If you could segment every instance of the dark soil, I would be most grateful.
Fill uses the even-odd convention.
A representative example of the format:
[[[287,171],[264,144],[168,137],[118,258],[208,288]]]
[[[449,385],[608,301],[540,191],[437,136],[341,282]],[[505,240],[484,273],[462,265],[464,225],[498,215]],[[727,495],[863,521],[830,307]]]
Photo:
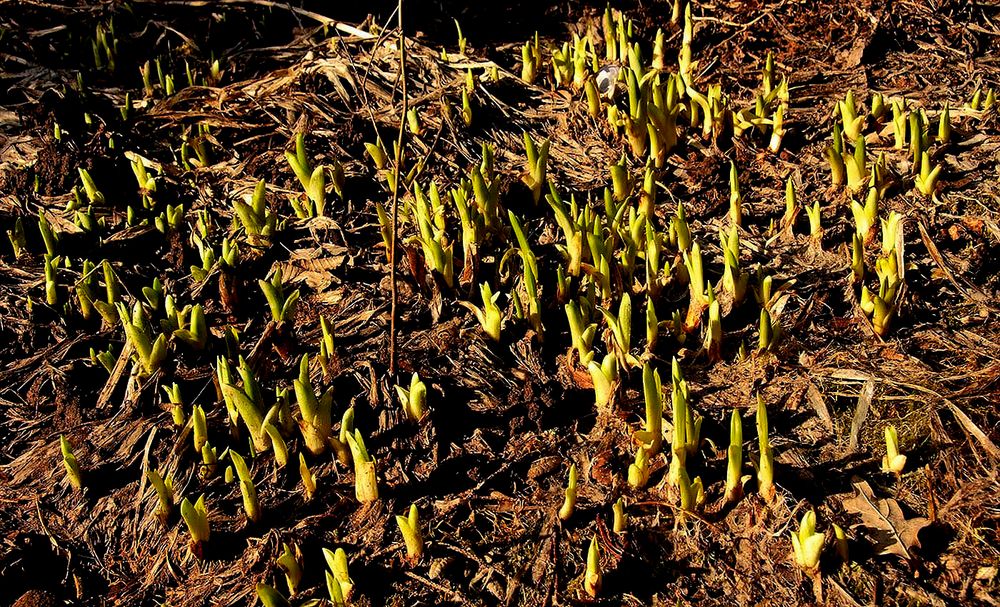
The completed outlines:
[[[997,605],[1000,601],[1000,362],[1000,127],[996,112],[967,109],[974,92],[1000,86],[1000,8],[975,2],[719,2],[694,4],[697,89],[718,83],[734,108],[752,107],[768,50],[791,87],[785,138],[777,154],[761,134],[705,138],[682,117],[679,143],[658,175],[653,228],[665,233],[680,200],[704,254],[707,277],[720,293],[724,262],[717,234],[727,223],[730,160],[736,163],[743,200],[741,268],[773,276],[783,337],[774,352],[756,352],[760,308],[749,289],[744,303],[725,307],[720,361],[707,355],[697,330],[682,344],[662,329],[656,347],[645,354],[645,278],[640,260],[634,281],[616,267],[612,310],[627,290],[635,308],[633,348],[669,382],[671,360],[677,358],[704,426],[687,471],[705,482],[706,504],[684,520],[661,453],[643,490],[626,483],[644,413],[641,367],[626,370],[610,407],[595,408],[591,377],[575,357],[556,285],[563,235],[546,203],[536,206],[524,184],[523,132],[551,141],[547,178],[564,198],[591,205],[603,218],[609,167],[629,149],[628,141],[588,114],[584,93],[554,86],[549,49],[534,85],[520,82],[521,45],[538,31],[546,48],[590,32],[603,61],[602,3],[405,2],[407,103],[419,109],[425,132],[407,138],[404,172],[421,163],[419,185],[437,182],[443,196],[481,162],[483,143],[494,145],[502,208],[520,217],[539,264],[543,336],[512,314],[511,298],[524,291],[516,242],[506,226],[485,237],[474,265],[464,263],[459,217],[446,216],[457,269],[454,289],[427,269],[413,221],[401,221],[397,275],[397,370],[390,372],[391,289],[375,204],[391,208],[392,196],[364,149],[379,136],[390,151],[401,123],[399,32],[388,3],[132,1],[51,3],[31,1],[0,4],[0,232],[23,225],[27,250],[18,258],[6,237],[0,245],[0,605],[255,605],[258,582],[288,591],[276,561],[286,544],[299,547],[304,573],[294,604],[327,597],[321,548],[346,549],[356,605],[745,604]],[[892,130],[869,118],[869,154],[885,153],[896,182],[879,205],[880,218],[897,211],[905,218],[906,295],[888,336],[878,337],[860,307],[849,264],[854,222],[846,189],[832,186],[826,159],[836,104],[850,90],[867,110],[873,92],[906,99],[935,119],[946,102],[952,111],[952,141],[932,148],[943,175],[931,200],[914,189],[908,152],[893,149]],[[334,435],[348,406],[378,467],[380,500],[366,505],[354,499],[354,470],[329,454],[309,456],[298,431],[286,433],[290,465],[280,468],[271,452],[250,458],[246,426],[231,426],[215,372],[218,357],[247,360],[269,401],[296,378],[306,353],[317,392],[333,388]],[[91,360],[91,350],[122,353],[124,330],[81,315],[75,290],[84,258],[98,265],[110,261],[129,309],[157,277],[179,306],[202,304],[211,336],[201,352],[173,338],[164,367],[138,382],[125,358],[111,373]],[[204,479],[188,426],[175,427],[162,387],[179,384],[188,418],[195,403],[205,409],[211,446],[244,454],[251,468],[263,516],[248,522],[239,488],[218,474]],[[753,415],[758,393],[767,404],[779,495],[767,503],[750,480],[744,500],[724,503],[730,413],[743,412],[745,474],[759,455]],[[301,186],[284,158],[301,132],[314,165],[342,163],[346,175],[343,200],[328,187],[326,217],[298,220],[288,198],[303,199]],[[205,495],[212,532],[199,560],[177,506],[162,525],[146,470],[173,474],[176,502]],[[662,2],[620,4],[648,61],[658,27],[666,33],[667,69],[674,71],[682,34]],[[232,201],[250,193],[259,179],[267,181],[267,203],[286,223],[270,240],[250,239],[234,216]],[[812,508],[829,542],[816,580],[795,567],[789,535]],[[204,210],[214,226],[206,239],[218,253],[224,236],[240,244],[240,263],[196,281],[189,269],[202,263],[192,235]],[[301,298],[293,321],[275,326],[258,283],[277,267]],[[67,209],[81,183],[77,168],[87,168],[105,198],[93,208],[105,226],[84,232]],[[479,305],[479,283],[490,282],[506,315],[500,343],[490,341],[462,300]],[[58,304],[46,304],[43,240],[37,227],[40,212],[59,234]],[[675,245],[662,255],[675,274],[654,303],[660,321],[688,306]],[[395,518],[416,503],[428,550],[418,563],[409,563]],[[805,211],[787,231],[780,228],[789,176],[802,206],[822,205],[822,239],[811,238]],[[407,386],[414,371],[428,384],[428,414],[418,423],[407,421],[393,386]],[[908,463],[901,476],[882,472],[885,425],[895,425]],[[177,84],[175,94],[145,93],[139,68],[158,59]],[[587,546],[598,537],[604,586],[595,600],[583,590]],[[115,67],[95,67],[91,45],[97,28],[112,26],[117,43]],[[901,513],[874,523],[856,499],[862,481]],[[152,209],[144,209],[130,162],[143,157],[158,181]],[[84,490],[71,488],[59,450],[60,434],[70,441],[84,474]],[[571,463],[580,477],[577,509],[565,523],[557,517]],[[320,316],[332,321],[336,346],[328,373],[319,366]],[[180,228],[165,234],[152,227],[156,215],[179,203],[187,212]],[[317,494],[306,502],[296,462],[301,451],[317,481]],[[459,117],[468,69],[476,78],[471,126]],[[831,541],[835,523],[850,537],[850,563],[840,563]],[[621,497],[628,507],[628,531],[612,532],[612,505]],[[870,287],[881,245],[876,227],[866,249]],[[895,553],[878,541],[914,527]],[[626,153],[629,173],[640,185],[645,163]],[[611,340],[597,314],[599,361]],[[187,162],[197,144],[207,149],[207,164]],[[459,54],[454,18],[469,41],[465,56]],[[214,58],[223,70],[218,81],[207,79]],[[400,189],[400,216],[414,197]],[[127,225],[129,206],[146,225]]]

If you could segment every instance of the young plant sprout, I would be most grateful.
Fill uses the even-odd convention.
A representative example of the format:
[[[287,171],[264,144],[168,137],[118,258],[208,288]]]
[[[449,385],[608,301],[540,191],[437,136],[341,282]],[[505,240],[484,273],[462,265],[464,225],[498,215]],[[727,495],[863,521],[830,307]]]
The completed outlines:
[[[793,548],[793,554],[795,562],[801,569],[810,575],[817,575],[819,570],[819,562],[825,540],[825,534],[815,532],[816,522],[815,510],[810,510],[802,518],[798,532],[790,532]]]
[[[319,346],[319,354],[318,359],[325,375],[329,376],[331,372],[331,362],[334,357],[334,336],[332,326],[325,316],[321,316],[320,320],[321,336]]]
[[[239,486],[243,497],[244,509],[249,520],[254,523],[259,522],[261,514],[257,493],[252,476],[244,460],[240,454],[234,451],[229,451],[229,455],[234,467],[240,482]]]
[[[844,100],[838,102],[838,108],[842,124],[843,132],[849,141],[854,141],[861,137],[865,119],[865,115],[857,112],[854,94],[852,90],[848,92]]]
[[[204,494],[193,504],[185,497],[181,504],[181,515],[188,529],[190,536],[189,548],[194,555],[200,559],[203,555],[203,546],[210,538],[210,529],[207,509],[205,505]]]
[[[355,494],[358,501],[364,503],[370,503],[378,500],[378,491],[375,460],[370,457],[364,443],[363,438],[359,430],[355,429],[352,433],[348,432],[345,436],[348,445],[351,451],[355,472]]]
[[[742,219],[742,196],[740,190],[737,170],[734,162],[731,161],[729,177],[730,185],[730,203],[729,218],[733,226],[740,226]]]
[[[308,362],[308,355],[303,355],[300,364],[299,377],[293,381],[293,385],[297,403],[301,414],[301,420],[299,424],[306,447],[312,455],[319,455],[325,451],[329,440],[332,423],[331,415],[333,396],[332,389],[327,389],[321,397],[317,398],[309,377]]]
[[[156,515],[161,524],[166,527],[174,504],[173,482],[173,478],[170,474],[164,478],[154,469],[147,469],[146,475],[156,492],[158,501]]]
[[[22,220],[19,216],[15,221],[13,229],[6,232],[9,240],[13,248],[15,258],[19,258],[27,251],[27,239]]]
[[[586,366],[590,364],[594,356],[592,345],[597,327],[596,323],[589,323],[584,319],[580,306],[577,301],[571,301],[564,306],[568,320],[573,347],[577,350],[580,363]]]
[[[613,533],[620,534],[626,531],[628,523],[628,516],[625,512],[625,505],[621,497],[613,505]]]
[[[301,553],[296,545],[293,550],[286,542],[283,546],[283,552],[277,560],[277,565],[284,573],[290,596],[295,596],[303,575],[301,561]]]
[[[575,464],[572,464],[569,471],[568,484],[565,493],[565,499],[558,513],[559,518],[564,521],[568,520],[571,517],[576,505],[577,493],[577,470]]]
[[[821,240],[823,231],[821,223],[821,208],[818,200],[811,206],[805,206],[810,226],[810,236],[817,244],[821,245]]]
[[[664,404],[664,397],[660,374],[647,362],[643,367],[643,389],[645,405],[645,426],[643,431],[636,433],[635,437],[646,449],[650,456],[657,454],[660,450],[662,442],[662,420]]]
[[[760,316],[758,349],[760,352],[773,351],[781,336],[781,328],[780,321],[772,316],[767,307],[762,307]]]
[[[920,158],[920,171],[914,178],[914,183],[919,192],[930,199],[934,193],[942,167],[940,164],[932,167],[929,155],[927,151],[922,151]]]
[[[525,131],[523,135],[527,160],[526,172],[522,180],[532,192],[533,198],[536,205],[540,200],[546,176],[546,166],[550,141],[546,139],[537,145],[530,135]]]
[[[723,277],[723,286],[732,296],[734,303],[741,303],[744,297],[749,276],[745,273],[741,272],[739,264],[739,250],[740,246],[739,229],[737,225],[731,225],[728,235],[720,228],[720,239],[724,257],[725,267]]]
[[[905,467],[907,457],[900,453],[897,431],[894,425],[887,425],[884,430],[886,450],[886,454],[883,458],[882,463],[882,467],[883,471],[892,473],[899,476]]]
[[[407,553],[407,559],[411,565],[417,563],[421,558],[424,552],[424,542],[417,510],[416,504],[411,504],[407,516],[396,515],[396,521],[403,537]]]
[[[334,551],[324,548],[323,553],[328,569],[325,573],[327,587],[331,602],[337,607],[346,606],[346,601],[350,599],[353,593],[354,583],[349,574],[347,555],[343,548],[338,548]]]
[[[758,394],[757,399],[758,403],[756,417],[760,455],[757,477],[759,494],[768,502],[772,502],[776,496],[776,489],[774,484],[773,455],[768,436],[768,423],[766,406],[762,397]]]
[[[268,207],[265,197],[266,184],[262,178],[257,184],[249,203],[237,198],[233,200],[233,209],[247,235],[255,240],[260,240],[269,238],[275,234],[278,228],[278,215]]]
[[[864,244],[862,239],[857,232],[852,234],[852,244],[850,261],[850,265],[852,272],[853,279],[855,283],[863,281],[864,277]]]
[[[714,362],[721,360],[721,344],[722,338],[721,315],[721,310],[719,301],[715,297],[713,287],[709,284],[708,291],[708,321],[705,329],[704,348],[707,353],[709,360]]]
[[[280,324],[293,318],[296,305],[300,295],[299,289],[286,296],[282,276],[281,267],[274,270],[270,281],[262,280],[257,280],[267,301],[274,324]]]
[[[325,170],[323,166],[313,167],[305,149],[304,133],[297,133],[295,141],[296,150],[294,154],[289,151],[285,152],[286,159],[302,186],[310,204],[310,210],[314,215],[323,216],[325,208],[326,183]]]
[[[262,394],[258,384],[245,360],[241,360],[239,372],[243,380],[243,387],[241,388],[232,383],[226,382],[221,384],[223,398],[232,415],[232,411],[237,412],[239,418],[243,420],[250,432],[254,448],[257,452],[266,452],[270,447],[270,439],[263,427],[264,415],[261,411],[266,409],[262,402]]]
[[[679,491],[680,499],[680,507],[681,513],[678,518],[679,521],[683,521],[686,513],[694,513],[705,502],[705,496],[701,477],[696,477],[692,482],[686,470],[686,467],[682,465],[679,470],[677,486]]]
[[[60,436],[60,446],[64,467],[66,471],[67,479],[72,487],[78,491],[82,490],[83,485],[82,478],[82,471],[73,452],[71,443],[63,436]]]
[[[427,390],[426,386],[419,377],[418,373],[414,372],[412,375],[409,390],[399,385],[395,386],[400,402],[407,417],[410,421],[417,422],[424,416],[426,409]]]
[[[588,548],[586,569],[584,577],[584,587],[587,594],[592,598],[596,598],[601,589],[603,579],[600,560],[601,556],[596,533],[592,538]]]
[[[523,45],[521,54],[522,58],[521,80],[529,84],[534,82],[540,70],[542,63],[542,58],[539,43],[538,33],[536,32],[533,40],[530,40]]]
[[[299,471],[301,479],[302,479],[304,499],[306,502],[310,501],[315,493],[317,487],[315,479],[305,459],[304,455],[301,451],[299,454]]]
[[[838,555],[843,563],[850,563],[850,558],[848,538],[844,530],[838,525],[834,524],[833,527],[835,547]]]
[[[501,294],[500,292],[493,293],[488,282],[483,282],[480,286],[480,292],[484,306],[481,308],[467,301],[460,300],[459,303],[474,313],[485,333],[494,341],[499,342],[501,333],[503,313],[499,306],[496,303]]]
[[[590,360],[587,367],[593,381],[595,394],[595,404],[599,409],[607,407],[610,403],[616,388],[618,380],[618,362],[614,353],[609,353],[604,358],[600,365],[595,360]]]
[[[640,364],[637,358],[631,352],[632,308],[629,293],[623,293],[617,315],[603,307],[598,306],[598,310],[602,313],[607,323],[609,332],[612,338],[609,348],[615,352],[618,361],[628,367],[636,367]]]
[[[630,464],[628,471],[628,484],[635,489],[640,489],[645,486],[649,479],[650,474],[649,465],[649,454],[644,445],[640,444],[637,448],[634,463]]]
[[[289,601],[270,585],[262,583],[258,583],[255,588],[256,593],[264,607],[290,607]]]
[[[140,378],[148,377],[157,371],[166,359],[167,353],[167,339],[165,334],[160,333],[154,341],[144,321],[141,306],[137,303],[130,314],[125,304],[118,302],[117,307],[119,317],[129,343],[133,348],[136,356],[135,373]]]

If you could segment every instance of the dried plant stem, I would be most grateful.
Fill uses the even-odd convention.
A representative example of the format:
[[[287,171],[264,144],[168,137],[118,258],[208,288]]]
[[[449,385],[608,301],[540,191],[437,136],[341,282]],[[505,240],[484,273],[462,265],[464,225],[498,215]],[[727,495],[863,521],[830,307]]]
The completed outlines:
[[[392,207],[392,237],[390,245],[390,297],[391,295],[389,346],[389,374],[394,376],[396,371],[396,333],[397,303],[396,276],[396,250],[398,223],[398,209],[399,187],[404,175],[402,170],[405,123],[408,106],[406,71],[406,50],[403,20],[402,0],[398,0],[397,13],[399,36],[400,62],[400,76],[402,83],[402,102],[395,155],[395,177],[393,186]]]

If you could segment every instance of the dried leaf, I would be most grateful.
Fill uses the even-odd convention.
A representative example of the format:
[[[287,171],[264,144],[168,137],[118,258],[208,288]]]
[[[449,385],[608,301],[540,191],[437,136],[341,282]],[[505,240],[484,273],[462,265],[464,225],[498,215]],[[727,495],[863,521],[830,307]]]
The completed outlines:
[[[852,477],[852,484],[856,492],[854,497],[844,500],[843,505],[846,510],[860,515],[862,519],[861,525],[867,528],[879,555],[894,554],[908,560],[911,558],[910,549],[920,546],[918,535],[920,530],[930,524],[930,520],[923,517],[906,519],[898,503],[892,498],[880,499],[876,498],[870,485],[865,481],[857,477]]]
[[[848,450],[848,453],[854,453],[857,449],[860,432],[867,417],[874,391],[874,381],[870,378],[866,380],[861,391],[852,421]]]

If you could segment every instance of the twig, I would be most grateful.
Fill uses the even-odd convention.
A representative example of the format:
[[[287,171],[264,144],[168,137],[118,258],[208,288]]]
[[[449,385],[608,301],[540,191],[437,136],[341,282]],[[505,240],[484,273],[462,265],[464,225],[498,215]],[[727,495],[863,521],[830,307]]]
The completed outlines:
[[[395,177],[393,186],[392,207],[392,237],[390,245],[390,295],[391,299],[390,316],[389,351],[389,375],[394,376],[396,369],[396,333],[397,303],[396,276],[396,249],[398,225],[398,203],[400,182],[403,178],[402,165],[404,157],[403,151],[406,115],[408,111],[408,101],[406,79],[406,49],[403,22],[402,0],[398,0],[397,13],[400,47],[400,75],[402,82],[402,108],[400,116],[397,143],[395,151]]]

